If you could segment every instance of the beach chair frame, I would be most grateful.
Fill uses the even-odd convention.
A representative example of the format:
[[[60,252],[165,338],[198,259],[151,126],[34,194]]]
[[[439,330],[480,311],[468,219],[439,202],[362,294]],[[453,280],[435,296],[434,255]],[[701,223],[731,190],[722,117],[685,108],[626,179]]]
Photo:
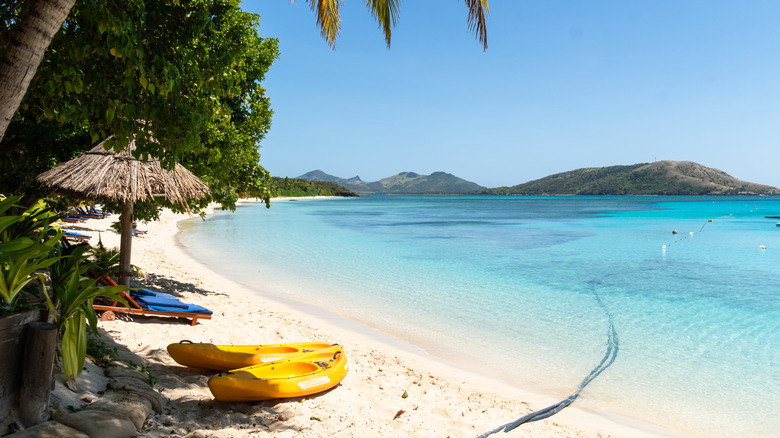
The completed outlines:
[[[105,312],[124,313],[153,316],[163,316],[183,318],[191,320],[191,325],[194,327],[199,319],[212,319],[210,314],[187,312],[163,311],[150,310],[142,306],[125,291],[119,293],[128,303],[129,307],[124,307],[117,301],[113,301],[109,303],[93,303],[93,310],[104,312],[100,320],[109,320],[110,316],[107,316]],[[90,269],[89,275],[106,285],[117,285],[111,278],[106,275],[100,276]]]

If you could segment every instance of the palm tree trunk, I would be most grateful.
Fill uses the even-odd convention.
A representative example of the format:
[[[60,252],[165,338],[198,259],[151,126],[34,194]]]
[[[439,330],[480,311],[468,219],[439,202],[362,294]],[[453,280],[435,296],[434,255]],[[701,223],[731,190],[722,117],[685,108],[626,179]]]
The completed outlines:
[[[0,65],[0,141],[1,141],[12,118],[19,106],[29,85],[39,66],[45,52],[57,32],[61,28],[76,0],[36,0],[25,15],[19,18],[18,24],[13,28],[10,41],[6,46]]]
[[[132,200],[125,200],[124,202],[120,219],[121,234],[120,239],[120,266],[118,280],[119,285],[129,286],[131,275],[132,277],[131,264],[131,251],[133,234],[132,219],[134,205]]]

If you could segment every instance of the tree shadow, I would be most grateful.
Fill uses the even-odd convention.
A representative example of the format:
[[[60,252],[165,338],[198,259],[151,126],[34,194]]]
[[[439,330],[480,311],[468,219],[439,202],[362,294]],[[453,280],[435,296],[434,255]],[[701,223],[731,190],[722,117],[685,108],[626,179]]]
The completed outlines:
[[[185,397],[177,399],[171,399],[169,403],[177,405],[168,415],[158,416],[147,423],[151,430],[144,430],[148,433],[154,430],[166,430],[166,421],[175,425],[170,432],[177,432],[183,435],[190,434],[195,431],[202,431],[195,436],[203,436],[203,433],[214,432],[224,429],[239,429],[249,437],[253,433],[268,433],[273,434],[291,430],[297,436],[302,436],[308,431],[306,427],[291,421],[298,415],[286,405],[277,401],[250,403],[228,403],[191,397]],[[198,413],[194,417],[185,413]]]
[[[138,287],[154,289],[159,291],[163,291],[177,297],[182,297],[181,292],[188,292],[205,296],[209,295],[228,296],[228,294],[219,292],[210,291],[199,287],[191,283],[181,281],[162,275],[147,272],[143,280],[131,279],[131,287]]]

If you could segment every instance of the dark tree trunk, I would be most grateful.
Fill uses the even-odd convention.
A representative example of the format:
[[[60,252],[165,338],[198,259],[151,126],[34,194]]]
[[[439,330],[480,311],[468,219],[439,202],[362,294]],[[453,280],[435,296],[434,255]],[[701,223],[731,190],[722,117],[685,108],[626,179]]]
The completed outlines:
[[[123,206],[120,218],[121,233],[120,238],[120,268],[118,282],[119,285],[129,286],[130,278],[133,274],[131,268],[131,258],[133,231],[132,222],[133,208],[134,206],[133,201],[125,200]]]
[[[76,0],[36,0],[14,28],[9,42],[6,46],[0,65],[0,141],[1,141],[11,120],[19,106],[29,85],[39,66],[45,52],[57,32],[61,28]]]

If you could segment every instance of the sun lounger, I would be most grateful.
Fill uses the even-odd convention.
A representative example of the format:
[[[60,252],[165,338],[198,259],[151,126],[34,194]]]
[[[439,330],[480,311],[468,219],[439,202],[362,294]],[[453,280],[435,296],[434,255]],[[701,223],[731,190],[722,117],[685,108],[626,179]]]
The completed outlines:
[[[147,289],[135,290],[137,291],[121,292],[122,297],[128,302],[130,307],[125,307],[116,302],[93,303],[93,308],[97,311],[158,316],[167,316],[191,319],[191,325],[196,325],[198,319],[211,319],[212,311],[194,304],[183,303],[173,295],[157,292]],[[108,285],[116,285],[116,283],[107,276],[101,276],[98,281]],[[90,276],[96,277],[95,272],[89,271]]]
[[[87,212],[91,214],[99,215],[103,217],[106,217],[110,216],[110,213],[104,212],[96,209],[94,204],[87,208]]]
[[[65,238],[69,240],[73,240],[80,243],[81,242],[88,241],[92,236],[87,235],[72,231],[69,231],[65,230],[64,233]]]
[[[81,217],[69,216],[59,218],[64,222],[73,223],[81,223],[86,222],[86,219]]]
[[[148,289],[143,289],[130,292],[131,297],[140,304],[144,304],[149,310],[164,312],[189,312],[205,314],[212,314],[211,311],[199,305],[184,303],[180,301],[173,295],[152,291]]]
[[[72,214],[72,216],[81,217],[85,218],[100,219],[104,218],[104,215],[101,213],[93,213],[89,212],[84,209],[79,207],[75,209],[75,213]]]

